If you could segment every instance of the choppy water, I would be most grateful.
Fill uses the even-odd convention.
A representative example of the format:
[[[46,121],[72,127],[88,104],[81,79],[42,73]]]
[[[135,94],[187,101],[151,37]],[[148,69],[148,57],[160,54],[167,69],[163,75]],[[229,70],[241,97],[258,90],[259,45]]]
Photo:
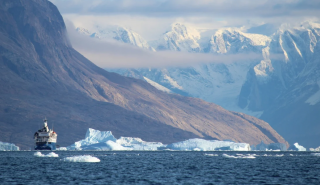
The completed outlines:
[[[0,185],[9,184],[320,184],[320,156],[314,156],[309,152],[95,152],[90,151],[84,152],[58,151],[54,152],[60,155],[58,158],[35,157],[34,152],[0,152]],[[94,163],[84,163],[66,162],[62,160],[63,158],[78,155],[90,155],[99,158],[102,162]],[[238,154],[256,154],[255,159],[245,158],[224,158],[223,154],[235,156]],[[44,154],[50,153],[48,152],[41,152]],[[266,154],[270,156],[262,156]]]

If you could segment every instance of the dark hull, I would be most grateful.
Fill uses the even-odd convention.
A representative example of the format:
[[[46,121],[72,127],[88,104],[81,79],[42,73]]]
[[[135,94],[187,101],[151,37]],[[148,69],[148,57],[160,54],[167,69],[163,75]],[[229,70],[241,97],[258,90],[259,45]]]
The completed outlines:
[[[53,142],[49,143],[36,143],[36,145],[34,149],[37,150],[56,150],[56,143],[52,143]]]

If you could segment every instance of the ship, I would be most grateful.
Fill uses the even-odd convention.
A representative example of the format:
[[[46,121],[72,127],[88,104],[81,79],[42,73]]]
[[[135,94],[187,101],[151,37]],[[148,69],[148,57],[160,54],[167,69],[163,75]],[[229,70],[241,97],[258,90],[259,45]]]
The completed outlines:
[[[37,150],[56,150],[57,134],[53,129],[54,128],[50,129],[49,130],[48,125],[46,117],[44,120],[43,127],[44,128],[40,129],[34,134],[35,144],[36,145],[34,149]]]

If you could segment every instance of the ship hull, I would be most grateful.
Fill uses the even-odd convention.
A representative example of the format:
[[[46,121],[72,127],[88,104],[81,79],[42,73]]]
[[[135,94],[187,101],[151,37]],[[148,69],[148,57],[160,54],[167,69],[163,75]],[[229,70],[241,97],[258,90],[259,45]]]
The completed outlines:
[[[56,143],[50,142],[45,142],[41,143],[36,143],[35,150],[56,150]]]

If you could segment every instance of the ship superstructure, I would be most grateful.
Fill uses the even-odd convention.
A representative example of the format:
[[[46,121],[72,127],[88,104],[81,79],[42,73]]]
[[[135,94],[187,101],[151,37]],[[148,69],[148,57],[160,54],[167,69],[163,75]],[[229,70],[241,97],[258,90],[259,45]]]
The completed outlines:
[[[48,126],[47,119],[44,119],[43,128],[37,131],[34,135],[35,142],[36,146],[35,145],[35,150],[56,150],[57,134],[58,133],[55,133],[53,129],[49,129]]]

